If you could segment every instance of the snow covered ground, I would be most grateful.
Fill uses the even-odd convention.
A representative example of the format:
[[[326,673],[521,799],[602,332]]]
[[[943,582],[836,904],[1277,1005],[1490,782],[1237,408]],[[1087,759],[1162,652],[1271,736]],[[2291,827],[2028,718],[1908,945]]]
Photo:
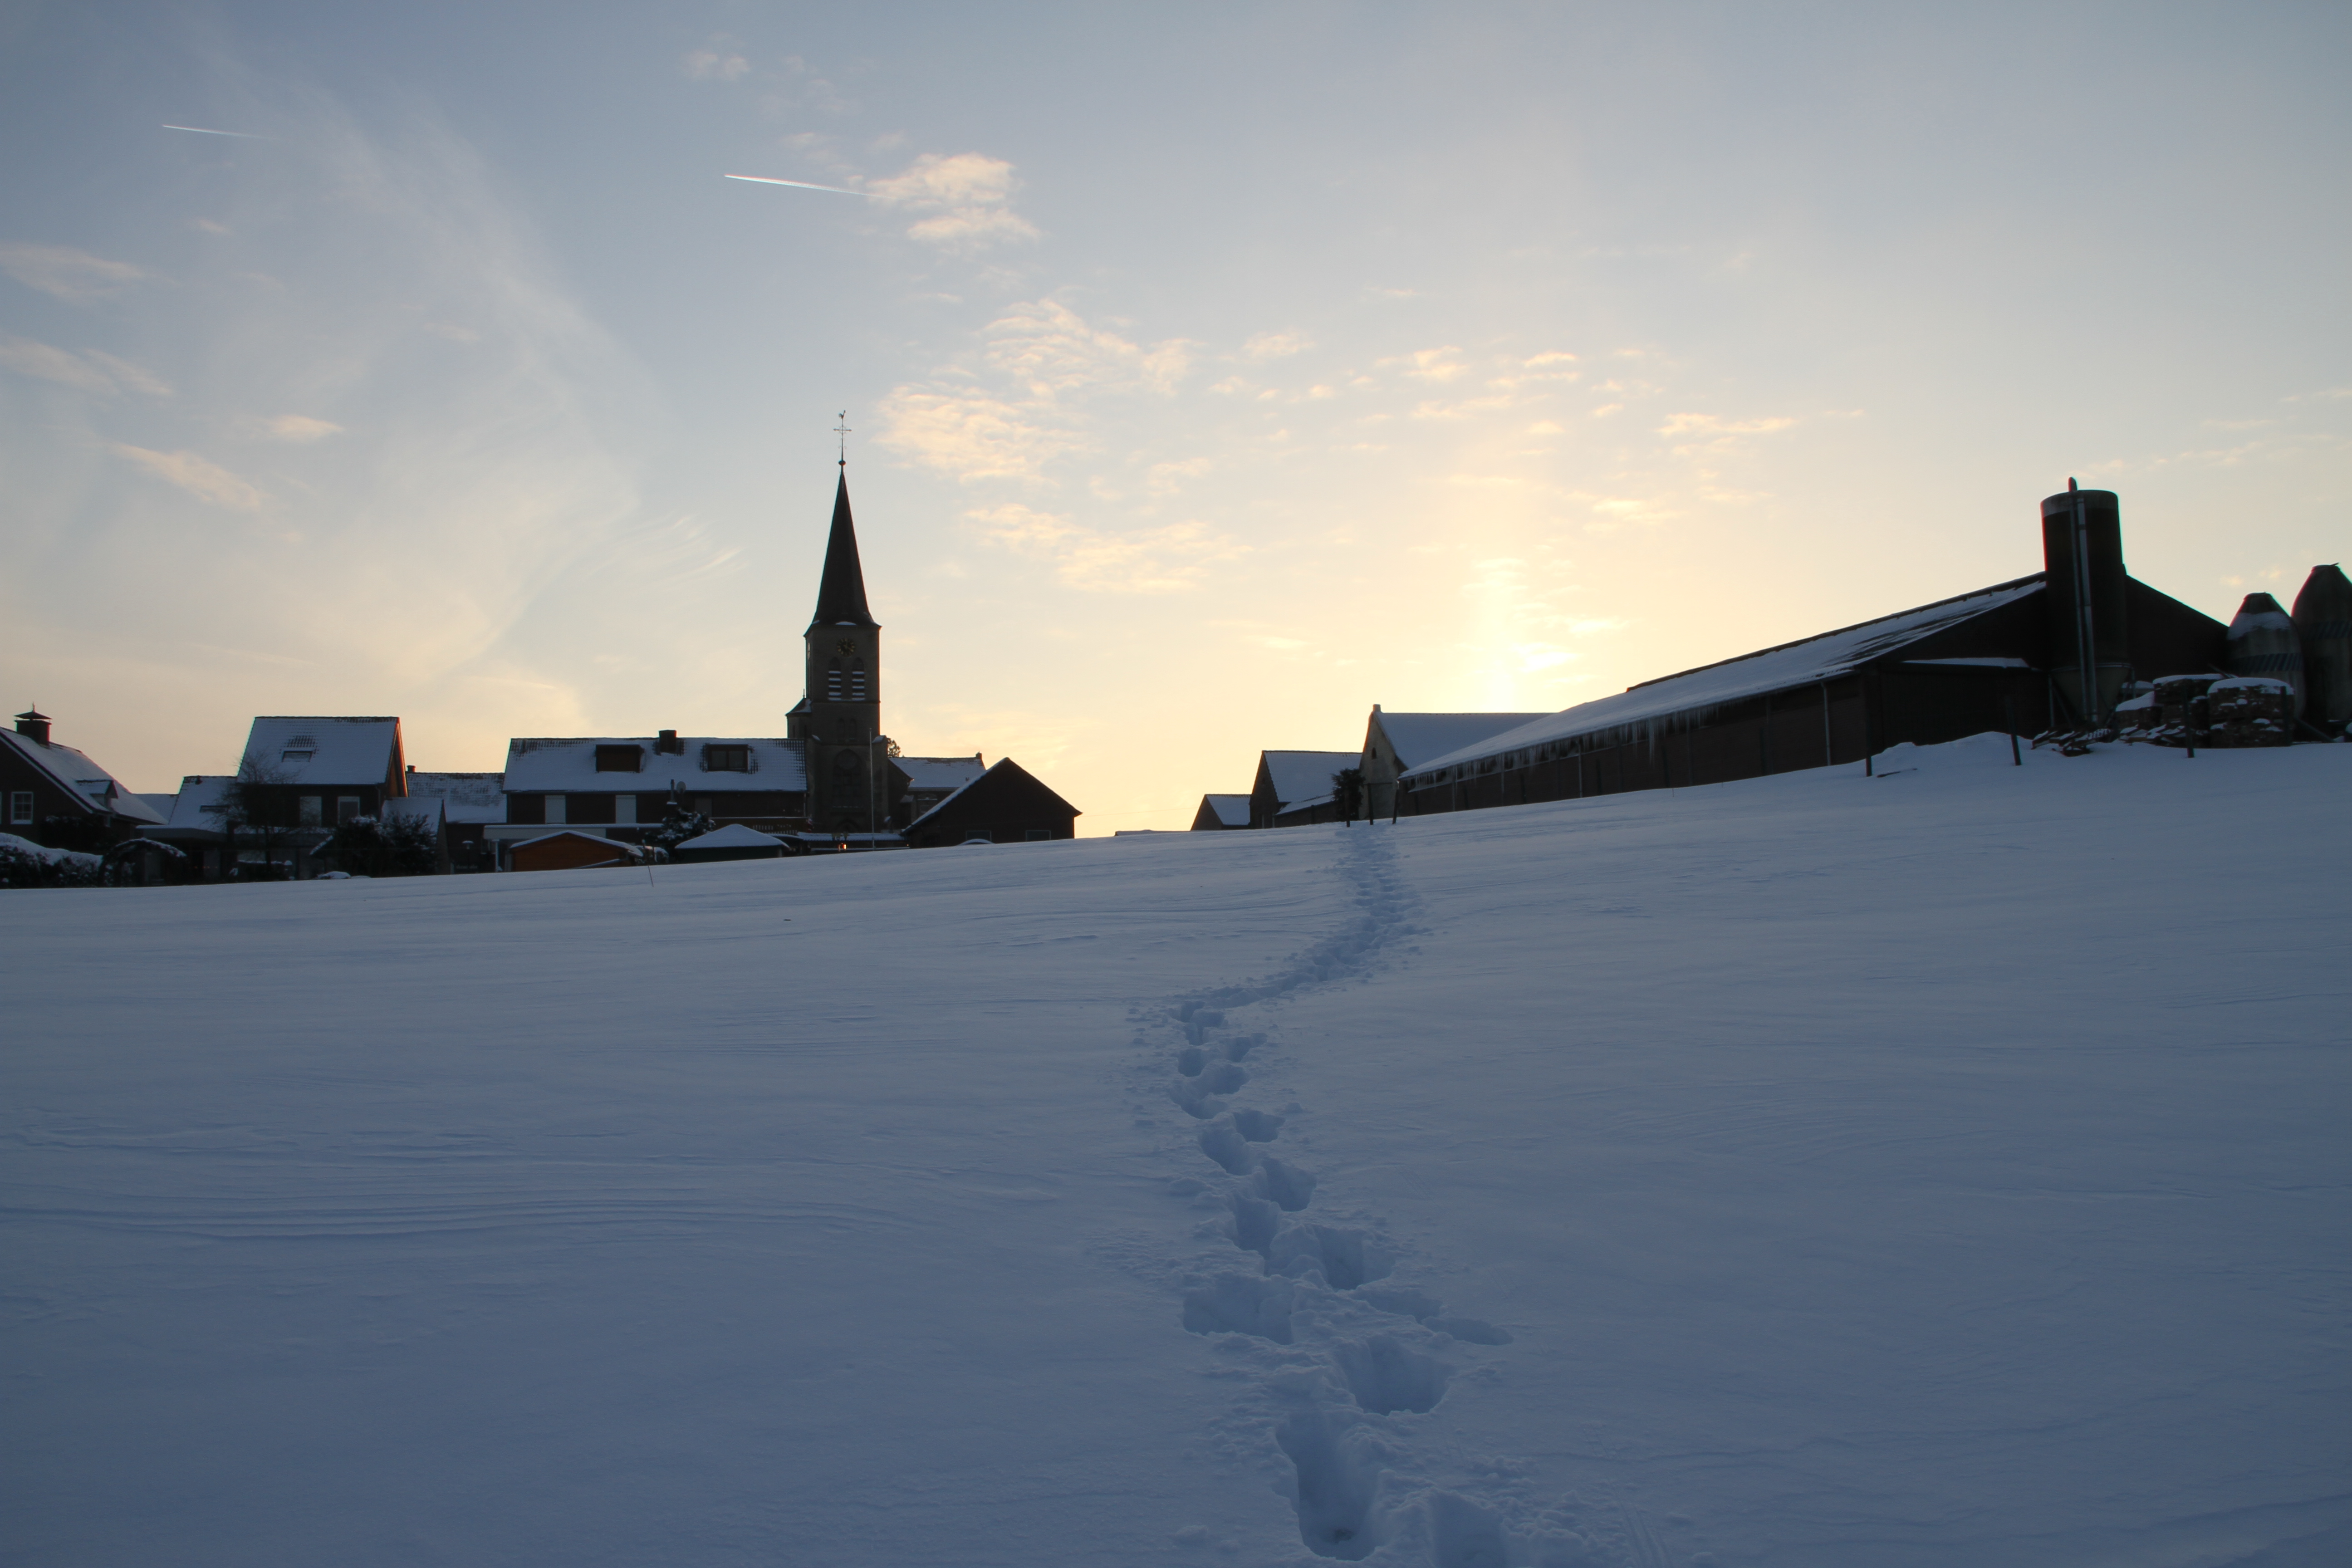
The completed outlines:
[[[2027,757],[1983,739],[1830,773],[1404,823],[489,879],[0,893],[9,1020],[0,1055],[0,1559],[26,1564],[546,1563],[1545,1565],[2322,1565],[2352,1561],[2346,833],[2352,749]]]

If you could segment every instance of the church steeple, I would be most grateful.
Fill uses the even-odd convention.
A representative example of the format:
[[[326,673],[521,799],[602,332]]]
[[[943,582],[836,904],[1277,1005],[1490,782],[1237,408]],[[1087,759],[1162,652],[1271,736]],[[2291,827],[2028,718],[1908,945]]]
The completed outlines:
[[[847,625],[866,627],[877,626],[868,609],[845,477],[845,468],[838,481],[829,538],[812,626],[825,625]]]

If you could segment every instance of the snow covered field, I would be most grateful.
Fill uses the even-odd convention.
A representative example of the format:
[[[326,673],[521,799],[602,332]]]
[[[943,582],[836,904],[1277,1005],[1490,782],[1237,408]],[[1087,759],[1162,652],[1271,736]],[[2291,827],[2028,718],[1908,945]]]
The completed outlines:
[[[0,1056],[1,1559],[28,1564],[1220,1564],[2221,1565],[2296,1568],[2352,1562],[2347,830],[2352,747],[2026,758],[1986,739],[1843,770],[1379,826],[1138,837],[845,858],[396,882],[0,893],[9,1020]]]

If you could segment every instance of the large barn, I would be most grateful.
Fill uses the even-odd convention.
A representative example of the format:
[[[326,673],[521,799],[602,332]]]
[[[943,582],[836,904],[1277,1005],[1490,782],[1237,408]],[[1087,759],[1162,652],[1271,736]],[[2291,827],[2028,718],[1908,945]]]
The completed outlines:
[[[1987,731],[2034,733],[2104,721],[2129,684],[2176,672],[2222,668],[2224,626],[2128,575],[2124,566],[2115,494],[2071,488],[2042,502],[2045,571],[1936,603],[1635,686],[1627,691],[1554,713],[1405,770],[1395,812],[1415,815],[1728,781],[1859,761],[1897,743],[1937,743]]]

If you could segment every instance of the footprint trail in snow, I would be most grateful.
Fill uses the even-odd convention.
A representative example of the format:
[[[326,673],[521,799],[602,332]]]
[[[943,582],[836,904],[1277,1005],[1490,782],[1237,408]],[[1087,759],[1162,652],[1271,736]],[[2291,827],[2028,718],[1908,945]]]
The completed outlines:
[[[1258,1465],[1296,1510],[1300,1541],[1317,1558],[1452,1568],[1608,1568],[1649,1563],[1648,1542],[1628,1508],[1538,1503],[1510,1461],[1460,1455],[1429,1423],[1454,1379],[1503,1376],[1480,1352],[1510,1343],[1510,1334],[1479,1319],[1448,1314],[1437,1297],[1410,1283],[1409,1253],[1377,1218],[1344,1212],[1346,1194],[1329,1192],[1283,1135],[1307,1110],[1294,1100],[1276,1110],[1254,1102],[1270,1081],[1297,1091],[1265,1013],[1324,988],[1391,970],[1416,931],[1390,829],[1339,833],[1338,865],[1357,912],[1274,974],[1137,1009],[1139,1089],[1164,1092],[1190,1126],[1169,1189],[1202,1213],[1201,1253],[1165,1271],[1180,1294],[1182,1328],[1214,1340],[1249,1392],[1215,1436],[1228,1456]],[[1195,1528],[1177,1538],[1182,1545],[1207,1545],[1209,1531]]]

